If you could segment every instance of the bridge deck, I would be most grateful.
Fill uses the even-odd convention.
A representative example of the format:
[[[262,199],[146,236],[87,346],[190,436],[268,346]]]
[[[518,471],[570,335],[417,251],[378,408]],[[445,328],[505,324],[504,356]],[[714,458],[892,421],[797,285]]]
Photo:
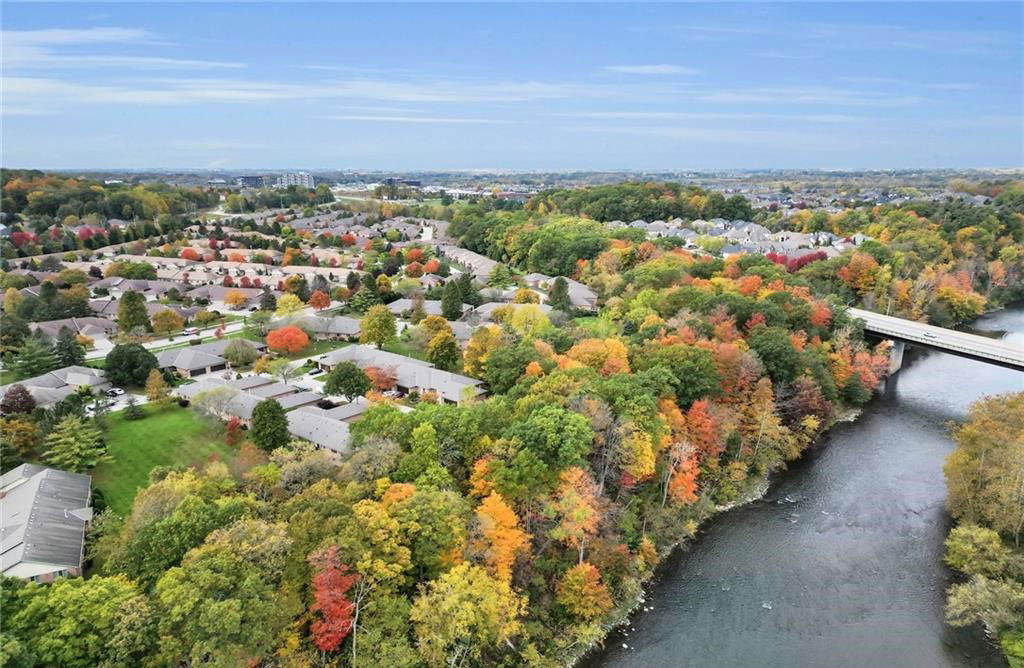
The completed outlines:
[[[851,317],[863,320],[865,324],[865,331],[889,338],[945,351],[950,353],[993,362],[1008,367],[1024,370],[1024,348],[1003,341],[872,312],[850,307],[849,312]]]

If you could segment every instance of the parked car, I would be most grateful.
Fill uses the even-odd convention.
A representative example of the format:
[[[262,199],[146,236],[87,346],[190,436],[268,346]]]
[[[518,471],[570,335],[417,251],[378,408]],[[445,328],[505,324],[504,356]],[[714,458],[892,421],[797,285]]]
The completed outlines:
[[[323,373],[323,369],[319,368],[314,368],[314,369],[310,371],[308,375],[312,376],[317,375]]]
[[[121,396],[125,394],[125,390],[118,388],[112,388],[106,392],[107,397],[115,398]]]
[[[186,336],[198,335],[200,332],[199,328],[195,327],[190,327],[184,329],[182,333]]]

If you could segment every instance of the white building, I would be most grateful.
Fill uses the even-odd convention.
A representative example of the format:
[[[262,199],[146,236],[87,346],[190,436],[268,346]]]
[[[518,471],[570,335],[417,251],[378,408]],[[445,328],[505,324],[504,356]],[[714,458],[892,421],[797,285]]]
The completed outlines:
[[[312,188],[314,187],[314,177],[307,172],[301,172],[279,175],[275,183],[275,187],[286,187],[296,185]]]

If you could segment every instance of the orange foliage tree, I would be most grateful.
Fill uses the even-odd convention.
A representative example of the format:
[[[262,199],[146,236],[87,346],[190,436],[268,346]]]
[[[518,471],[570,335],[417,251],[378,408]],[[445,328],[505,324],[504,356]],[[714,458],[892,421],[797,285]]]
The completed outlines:
[[[309,343],[309,337],[303,330],[293,325],[289,325],[272,331],[268,333],[266,340],[267,344],[272,350],[293,353],[300,351],[307,347]]]
[[[312,292],[307,304],[318,310],[321,310],[330,306],[331,301],[329,296],[320,290],[316,290]]]
[[[511,579],[511,570],[518,555],[527,548],[530,535],[520,529],[517,515],[498,493],[492,493],[483,500],[476,510],[476,519],[479,535],[473,542],[472,549],[482,556],[490,572],[497,578],[507,581]]]

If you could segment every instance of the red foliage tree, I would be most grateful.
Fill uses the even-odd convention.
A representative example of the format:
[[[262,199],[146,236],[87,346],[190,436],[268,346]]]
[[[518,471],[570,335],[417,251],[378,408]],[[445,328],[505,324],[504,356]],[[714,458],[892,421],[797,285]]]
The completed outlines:
[[[423,273],[435,273],[440,270],[440,261],[434,258],[426,262],[423,267]]]
[[[193,247],[187,247],[182,249],[179,255],[180,258],[193,261],[198,261],[200,257],[199,253]]]
[[[240,286],[244,288],[248,288],[252,287],[252,280],[247,276],[243,276],[240,280]]]
[[[347,246],[353,246],[356,242],[356,238],[353,234],[347,233],[340,236],[339,239],[342,245]]]
[[[242,436],[240,420],[236,417],[232,417],[227,423],[226,428],[226,436],[225,440],[228,445],[234,445],[238,443]]]
[[[423,267],[420,263],[416,262],[410,262],[406,267],[405,272],[407,276],[414,278],[420,277],[424,272]]]
[[[258,288],[262,287],[262,280],[258,277],[257,277],[252,280],[252,286]]]
[[[419,248],[411,248],[405,253],[406,261],[410,263],[415,262],[420,262],[422,259],[424,254],[423,249]]]
[[[222,281],[222,285],[225,287],[234,287],[234,279],[229,275],[225,275]]]
[[[329,296],[320,290],[316,290],[311,294],[307,304],[318,310],[321,310],[330,306],[331,301]]]
[[[313,596],[314,600],[311,611],[320,613],[320,617],[311,624],[310,630],[314,644],[323,652],[335,651],[353,630],[356,606],[346,595],[359,578],[341,560],[337,546],[330,546],[309,556],[309,562],[315,570],[312,579]]]

